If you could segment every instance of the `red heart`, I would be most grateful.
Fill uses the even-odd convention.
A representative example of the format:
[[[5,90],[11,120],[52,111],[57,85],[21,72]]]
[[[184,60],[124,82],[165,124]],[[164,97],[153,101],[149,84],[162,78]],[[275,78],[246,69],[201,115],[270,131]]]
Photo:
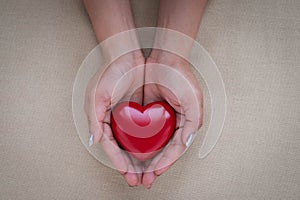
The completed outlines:
[[[150,158],[156,154],[160,149],[166,145],[173,134],[175,127],[176,119],[174,110],[167,103],[163,102],[154,102],[149,104],[144,107],[137,103],[133,102],[122,102],[116,106],[112,112],[111,119],[111,124],[113,133],[115,138],[119,144],[122,148],[130,153],[139,160],[144,161]]]

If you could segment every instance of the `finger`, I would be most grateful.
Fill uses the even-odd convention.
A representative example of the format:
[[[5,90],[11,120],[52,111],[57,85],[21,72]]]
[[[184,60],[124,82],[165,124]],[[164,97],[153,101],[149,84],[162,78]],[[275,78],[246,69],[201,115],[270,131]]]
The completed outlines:
[[[128,184],[128,185],[132,187],[134,186],[138,186],[139,184],[139,179],[136,173],[133,173],[129,172],[123,175],[124,177],[124,178]],[[128,168],[129,170],[133,171],[134,169],[132,165],[129,165]]]
[[[182,143],[186,145],[186,147],[189,147],[193,139],[195,134],[200,127],[202,126],[203,116],[203,111],[201,107],[200,107],[197,109],[189,107],[188,109],[189,110],[185,112],[185,120],[184,125],[182,131]]]
[[[162,151],[161,151],[154,157],[150,160],[145,162],[145,167],[143,176],[142,183],[143,184],[145,188],[150,189],[152,185],[152,184],[158,176],[155,172],[157,163],[158,163],[163,156],[165,151],[169,146],[172,142],[172,138],[169,142]]]
[[[185,121],[185,116],[184,115],[180,113],[176,113],[176,126],[175,124],[176,129],[181,128],[183,128]]]
[[[103,133],[103,124],[101,121],[99,124],[99,120],[98,120],[95,106],[94,101],[90,99],[89,106],[88,116],[88,120],[89,132],[93,135],[93,139],[92,144],[94,144],[100,141],[100,139]],[[103,113],[99,116],[103,115]]]
[[[182,143],[187,147],[189,147],[190,146],[195,134],[197,130],[198,125],[195,122],[186,120],[183,128],[182,129]]]
[[[157,163],[161,158],[163,154],[164,153],[160,152],[145,166],[147,168],[145,168],[142,180],[142,183],[145,188],[150,189],[153,183],[157,177],[157,175],[153,172],[155,171],[155,167],[157,164]]]
[[[203,119],[203,97],[202,92],[198,85],[196,85],[191,91],[187,91],[190,98],[188,99],[183,99],[181,102],[182,112],[184,113],[185,119],[185,120],[182,132],[182,143],[183,143],[188,147],[193,139],[193,137],[198,129],[201,127]]]
[[[100,143],[105,152],[108,156],[112,163],[121,174],[124,174],[128,172],[127,162],[126,161],[123,156],[122,151],[117,144],[112,134],[112,132],[110,127],[108,124],[104,124],[104,132],[103,136],[100,141]]]
[[[139,161],[135,159],[129,154],[124,151],[122,153],[127,164],[128,168],[128,172],[123,175],[125,179],[129,186],[138,186],[140,183],[141,185],[142,175],[142,169],[140,161]]]
[[[142,178],[143,172],[144,165],[143,167],[144,164],[140,161],[135,158],[131,155],[130,154],[131,161],[132,159],[133,166],[134,166],[139,179],[139,184],[143,183],[142,182]]]
[[[131,159],[130,159],[128,154],[125,152],[121,153],[123,154],[124,159],[127,164],[128,169],[127,173],[123,174],[124,179],[125,179],[129,186],[131,186],[131,187],[139,185],[139,178],[136,172],[136,170],[133,165]]]
[[[140,185],[142,181],[143,168],[143,164],[132,156],[133,155],[127,154],[130,159],[131,162],[134,169],[134,173],[135,173],[138,179],[138,181],[137,185]]]
[[[182,133],[182,129],[178,129],[175,133],[174,137],[171,143],[166,148],[162,153],[162,155],[161,157],[155,166],[155,171],[154,171],[156,175],[160,175],[169,169],[174,162],[175,164],[175,161],[179,159],[179,158],[182,154],[185,151],[186,147],[184,143],[182,143],[181,135]]]
[[[101,135],[101,130],[99,127],[98,120],[96,119],[95,110],[94,106],[92,106],[93,104],[91,101],[91,93],[90,89],[87,89],[86,92],[85,99],[84,108],[87,118],[88,122],[88,126],[89,132],[91,135],[89,139],[89,146],[93,145],[96,137],[97,141],[100,139]]]
[[[157,177],[157,175],[153,172],[145,172],[143,175],[142,182],[143,186],[148,189],[150,189],[152,185],[152,184],[155,180]]]
[[[93,136],[93,144],[98,143],[100,140],[103,134],[104,129],[103,124],[104,121],[110,104],[110,99],[102,96],[98,90],[96,93],[96,86],[93,87],[95,88],[92,88],[87,100],[88,104],[88,114],[89,130],[90,132]]]
[[[138,174],[138,171],[142,171],[135,168],[135,167],[132,162],[127,153],[120,149],[115,140],[112,134],[112,133],[111,129],[109,125],[105,123],[104,126],[104,134],[100,141],[100,143],[111,161],[116,168],[123,176],[129,186],[135,186],[139,185],[139,180],[140,178]]]

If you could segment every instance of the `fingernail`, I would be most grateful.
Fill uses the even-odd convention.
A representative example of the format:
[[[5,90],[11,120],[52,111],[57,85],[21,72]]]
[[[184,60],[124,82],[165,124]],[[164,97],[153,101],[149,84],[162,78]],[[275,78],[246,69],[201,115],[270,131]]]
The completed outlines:
[[[187,148],[188,147],[190,146],[192,142],[194,137],[194,133],[190,133],[190,134],[187,139],[185,144]]]
[[[89,139],[89,147],[93,145],[94,141],[94,137],[92,133]]]

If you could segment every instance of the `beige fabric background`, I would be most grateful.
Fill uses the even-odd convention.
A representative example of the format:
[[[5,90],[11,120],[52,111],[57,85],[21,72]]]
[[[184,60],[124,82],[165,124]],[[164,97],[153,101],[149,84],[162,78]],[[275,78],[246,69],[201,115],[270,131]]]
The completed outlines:
[[[300,199],[300,55],[300,0],[211,0],[205,12],[198,39],[213,57],[223,76],[228,98],[228,112],[223,132],[217,146],[206,159],[200,161],[197,157],[199,148],[195,145],[177,162],[173,168],[159,178],[149,191],[142,188],[129,188],[118,173],[104,166],[92,157],[82,145],[76,132],[72,117],[71,103],[73,82],[82,60],[97,43],[90,23],[80,0],[0,0],[0,7],[0,103],[0,199],[164,199]],[[136,0],[132,2],[137,26],[155,26],[157,1],[147,0]]]

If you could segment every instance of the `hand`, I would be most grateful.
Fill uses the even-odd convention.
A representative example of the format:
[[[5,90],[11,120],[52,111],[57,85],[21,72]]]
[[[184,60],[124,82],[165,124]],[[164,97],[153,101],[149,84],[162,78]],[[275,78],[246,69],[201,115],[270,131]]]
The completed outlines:
[[[113,136],[110,124],[111,108],[121,100],[129,99],[138,103],[142,104],[143,92],[142,87],[135,91],[134,91],[137,87],[143,84],[144,80],[144,66],[145,60],[141,52],[134,52],[125,55],[119,58],[107,67],[101,76],[100,72],[96,73],[90,81],[86,90],[85,105],[85,111],[87,115],[89,123],[89,130],[92,135],[90,141],[92,145],[99,142],[117,170],[122,174],[127,182],[131,186],[135,186],[141,184],[142,168],[139,162],[127,153],[119,148]]]
[[[150,188],[156,177],[167,171],[170,167],[182,154],[190,144],[193,138],[194,133],[199,129],[202,123],[202,101],[202,92],[196,80],[189,67],[190,67],[188,62],[180,57],[170,53],[158,50],[154,50],[146,61],[145,70],[145,82],[146,84],[144,88],[144,105],[154,101],[166,101],[176,110],[176,130],[173,138],[169,145],[152,159],[145,167],[142,182],[145,188]]]

